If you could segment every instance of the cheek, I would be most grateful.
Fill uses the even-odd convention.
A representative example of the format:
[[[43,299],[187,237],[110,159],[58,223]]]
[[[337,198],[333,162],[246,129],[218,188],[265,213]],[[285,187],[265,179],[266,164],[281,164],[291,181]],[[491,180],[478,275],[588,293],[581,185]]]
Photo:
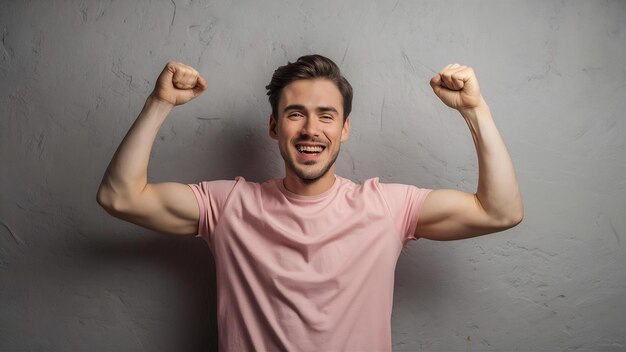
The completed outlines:
[[[293,132],[283,126],[281,126],[278,130],[278,139],[280,143],[284,145],[288,145],[290,143],[294,136]]]
[[[277,130],[283,135],[289,135],[290,133],[290,131],[293,127],[291,124],[284,120],[287,120],[285,119],[280,119],[279,123],[277,125]]]
[[[329,140],[336,141],[340,141],[342,137],[342,129],[340,128],[335,127],[333,128],[328,130],[326,134],[326,135]]]

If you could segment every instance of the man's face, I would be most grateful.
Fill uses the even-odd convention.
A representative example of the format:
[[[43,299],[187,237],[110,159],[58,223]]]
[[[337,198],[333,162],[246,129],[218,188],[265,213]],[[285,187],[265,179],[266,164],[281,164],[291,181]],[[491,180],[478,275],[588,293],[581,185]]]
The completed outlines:
[[[270,117],[270,136],[278,141],[280,153],[285,161],[287,177],[295,175],[301,180],[308,183],[315,181],[325,176],[334,176],[334,164],[339,152],[341,143],[349,138],[349,117],[343,123],[343,112],[342,97],[337,87],[332,81],[324,79],[307,79],[295,81],[284,87],[278,105],[278,116],[274,118]]]

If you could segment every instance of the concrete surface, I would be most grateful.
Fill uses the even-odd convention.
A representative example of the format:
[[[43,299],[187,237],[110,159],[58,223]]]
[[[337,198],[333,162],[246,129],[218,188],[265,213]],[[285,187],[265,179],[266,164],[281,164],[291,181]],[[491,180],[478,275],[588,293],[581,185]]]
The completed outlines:
[[[181,1],[0,1],[0,329],[0,351],[195,351],[215,349],[215,294],[212,259],[203,241],[192,238],[172,238],[112,219],[96,204],[95,194],[104,170],[167,60],[174,59],[195,66],[211,83],[207,92],[189,105],[176,109],[162,128],[154,147],[150,167],[150,180],[188,182],[239,176],[258,181],[282,175],[282,163],[276,146],[266,133],[269,110],[264,88],[276,67],[307,53],[320,53],[335,59],[355,88],[351,139],[344,146],[338,162],[338,174],[358,181],[378,175],[384,180],[434,188],[449,187],[474,192],[478,165],[467,125],[435,97],[428,84],[431,75],[450,62],[472,65],[515,162],[527,210],[523,224],[504,233],[458,242],[437,243],[422,240],[409,244],[398,263],[393,321],[395,351],[506,351],[515,350],[622,351],[626,349],[626,23],[626,1]]]

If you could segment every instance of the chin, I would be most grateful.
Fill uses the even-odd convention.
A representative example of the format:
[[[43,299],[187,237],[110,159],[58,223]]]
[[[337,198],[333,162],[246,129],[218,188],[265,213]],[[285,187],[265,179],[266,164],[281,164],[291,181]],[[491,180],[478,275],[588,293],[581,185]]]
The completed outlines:
[[[311,170],[309,171],[296,168],[291,170],[304,182],[308,183],[312,183],[318,180],[327,174],[330,168],[326,168],[322,170]]]
[[[307,183],[313,183],[327,175],[330,171],[333,164],[329,163],[325,165],[320,166],[318,162],[314,162],[309,164],[295,164],[293,160],[289,160],[286,165],[302,182]]]
[[[307,161],[301,163],[297,163],[297,156],[288,154],[285,150],[281,149],[280,151],[285,162],[285,166],[304,183],[310,184],[315,182],[322,178],[331,172],[332,167],[334,164],[339,153],[337,152],[332,154],[329,160]]]

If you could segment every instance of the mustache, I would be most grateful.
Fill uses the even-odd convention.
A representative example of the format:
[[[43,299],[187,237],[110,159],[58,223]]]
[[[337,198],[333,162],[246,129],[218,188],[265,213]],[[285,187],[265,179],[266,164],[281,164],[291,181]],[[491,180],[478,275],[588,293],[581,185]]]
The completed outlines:
[[[302,137],[295,139],[295,144],[305,142],[320,144],[327,146],[327,142],[318,138]]]

